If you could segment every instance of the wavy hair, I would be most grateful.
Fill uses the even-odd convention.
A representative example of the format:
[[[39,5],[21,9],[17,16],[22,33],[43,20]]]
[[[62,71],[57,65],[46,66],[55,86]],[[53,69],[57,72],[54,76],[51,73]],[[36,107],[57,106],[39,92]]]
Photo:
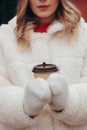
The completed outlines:
[[[21,47],[25,49],[26,48],[28,47],[30,42],[29,43],[31,36],[30,38],[29,31],[29,30],[35,27],[35,25],[39,23],[39,20],[32,11],[29,6],[29,0],[19,0],[18,6],[17,9],[17,24],[15,29],[15,33],[17,41],[17,42]],[[77,28],[80,21],[80,11],[69,1],[71,0],[59,0],[58,8],[57,9],[55,13],[55,19],[61,21],[65,26],[65,27],[62,31],[62,32],[66,32],[66,31],[70,33],[72,36],[74,33],[76,28]]]

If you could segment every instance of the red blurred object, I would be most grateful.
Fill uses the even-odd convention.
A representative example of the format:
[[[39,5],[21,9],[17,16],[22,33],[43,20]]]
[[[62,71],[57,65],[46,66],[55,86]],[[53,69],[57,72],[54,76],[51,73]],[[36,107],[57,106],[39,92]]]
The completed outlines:
[[[79,9],[81,11],[82,15],[87,22],[87,0],[71,0]]]
[[[44,23],[46,24],[41,24],[37,25],[37,27],[33,30],[36,32],[42,32],[40,33],[46,32],[48,27],[50,24],[51,23]]]

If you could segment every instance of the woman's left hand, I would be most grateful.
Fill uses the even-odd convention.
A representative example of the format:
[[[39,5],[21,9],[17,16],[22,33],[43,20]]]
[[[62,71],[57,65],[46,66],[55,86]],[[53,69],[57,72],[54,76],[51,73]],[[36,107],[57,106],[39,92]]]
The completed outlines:
[[[51,91],[52,97],[52,99],[50,105],[52,109],[53,110],[57,112],[59,112],[63,111],[66,105],[69,94],[68,93],[68,85],[64,78],[61,74],[55,73],[54,73],[50,75],[47,80],[48,83]]]

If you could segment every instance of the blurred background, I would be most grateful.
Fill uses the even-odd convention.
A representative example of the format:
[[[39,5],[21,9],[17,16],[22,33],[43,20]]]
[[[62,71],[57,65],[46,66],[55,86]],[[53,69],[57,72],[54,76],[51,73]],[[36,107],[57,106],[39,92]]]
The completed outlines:
[[[16,13],[16,9],[18,0],[0,0],[1,1],[0,4],[0,25],[4,23],[4,24],[7,23],[10,19],[14,17]],[[87,4],[87,0],[71,0],[80,10],[82,14],[82,15],[87,22],[87,6],[86,8]]]
[[[83,16],[86,21],[87,23],[87,0],[71,0],[72,2],[73,3],[78,7],[81,12],[82,16],[82,18]]]
[[[14,17],[16,13],[17,1],[19,0],[0,0],[1,1],[0,4],[0,24],[5,23],[7,23],[10,19]]]

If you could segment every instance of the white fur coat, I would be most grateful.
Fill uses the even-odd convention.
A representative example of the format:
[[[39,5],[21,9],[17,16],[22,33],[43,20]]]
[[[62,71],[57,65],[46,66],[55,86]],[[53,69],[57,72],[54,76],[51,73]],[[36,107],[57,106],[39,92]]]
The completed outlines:
[[[35,33],[32,29],[31,32],[31,49],[28,48],[26,51],[22,52],[20,51],[16,42],[15,35],[14,36],[15,19],[11,20],[8,25],[2,25],[0,28],[0,130],[87,130],[87,26],[83,19],[82,18],[75,38],[73,41],[69,41],[68,35],[66,33],[66,36],[62,37],[57,37],[55,38],[52,33],[57,31],[55,30],[61,30],[63,27],[62,23],[56,22],[48,28],[47,33]],[[63,112],[59,113],[53,112],[50,107],[49,105],[44,106],[44,108],[38,116],[37,116],[33,119],[28,116],[30,115],[25,114],[23,107],[24,93],[25,86],[34,78],[32,71],[32,67],[35,65],[43,62],[50,63],[54,64],[53,63],[57,65],[59,69],[59,71],[65,78],[68,83],[69,89],[70,87],[68,102],[66,107]]]

